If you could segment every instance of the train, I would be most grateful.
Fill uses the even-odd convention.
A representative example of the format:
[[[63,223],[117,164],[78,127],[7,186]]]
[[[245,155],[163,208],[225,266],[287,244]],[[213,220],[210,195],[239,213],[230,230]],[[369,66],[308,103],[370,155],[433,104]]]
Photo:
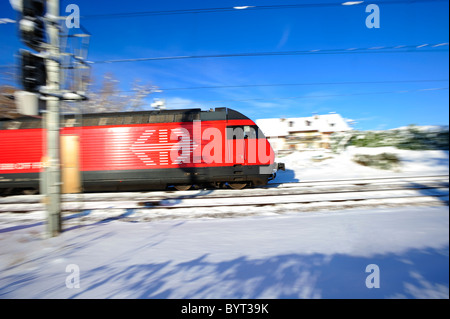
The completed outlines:
[[[142,191],[158,189],[166,189],[187,190],[193,187],[207,187],[239,189],[265,185],[275,178],[278,170],[284,170],[284,163],[275,163],[275,154],[268,140],[255,122],[239,112],[230,108],[216,108],[207,110],[197,109],[160,110],[89,114],[71,114],[62,116],[60,122],[60,160],[62,187],[62,193],[110,191]],[[41,173],[49,163],[46,154],[46,131],[43,127],[43,118],[26,116],[14,119],[0,119],[0,190],[3,194],[19,190],[28,193],[37,193],[45,187]]]

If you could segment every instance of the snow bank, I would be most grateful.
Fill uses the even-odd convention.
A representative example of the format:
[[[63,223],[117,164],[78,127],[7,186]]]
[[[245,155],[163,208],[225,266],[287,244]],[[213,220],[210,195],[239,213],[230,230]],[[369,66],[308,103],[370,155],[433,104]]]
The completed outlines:
[[[345,151],[339,154],[319,150],[313,151],[295,152],[287,156],[277,159],[278,162],[284,162],[286,167],[286,172],[279,171],[274,182],[284,182],[335,179],[366,178],[388,176],[416,176],[449,174],[449,152],[433,150],[429,151],[421,151],[401,150],[394,147],[384,147],[368,148],[348,147]],[[398,169],[390,170],[385,170],[368,167],[355,163],[352,159],[354,155],[361,154],[376,155],[383,153],[392,153],[397,155],[401,162]]]

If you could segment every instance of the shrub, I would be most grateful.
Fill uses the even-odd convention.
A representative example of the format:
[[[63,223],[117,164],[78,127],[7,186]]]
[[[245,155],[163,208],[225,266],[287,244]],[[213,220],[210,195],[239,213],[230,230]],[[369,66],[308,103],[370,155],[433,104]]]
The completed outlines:
[[[396,154],[390,153],[383,153],[375,155],[361,154],[357,154],[353,156],[353,161],[361,165],[383,169],[389,170],[398,167],[400,163],[400,159],[398,158]]]
[[[351,133],[351,137],[346,144],[358,147],[375,147],[392,146],[400,149],[413,150],[449,150],[449,134],[448,129],[443,128],[432,130],[426,130],[410,124],[407,129],[401,129],[382,131],[354,131]],[[332,149],[334,149],[336,145],[333,145],[342,141],[342,137],[338,136],[331,139],[332,142]]]

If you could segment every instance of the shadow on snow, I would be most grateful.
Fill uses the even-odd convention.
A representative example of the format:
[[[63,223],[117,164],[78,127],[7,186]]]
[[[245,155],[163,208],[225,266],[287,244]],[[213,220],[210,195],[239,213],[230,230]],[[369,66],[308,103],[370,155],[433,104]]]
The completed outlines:
[[[81,278],[82,290],[69,297],[133,298],[278,298],[449,298],[449,264],[448,247],[444,249],[413,249],[399,255],[395,254],[381,255],[367,258],[344,255],[332,255],[314,254],[308,255],[290,254],[261,259],[250,259],[244,256],[227,261],[213,262],[207,254],[189,261],[176,264],[170,261],[158,263],[138,264],[128,266],[124,268],[108,265],[95,268],[83,273]],[[366,288],[366,278],[371,274],[364,272],[368,264],[377,264],[380,270],[380,288]]]

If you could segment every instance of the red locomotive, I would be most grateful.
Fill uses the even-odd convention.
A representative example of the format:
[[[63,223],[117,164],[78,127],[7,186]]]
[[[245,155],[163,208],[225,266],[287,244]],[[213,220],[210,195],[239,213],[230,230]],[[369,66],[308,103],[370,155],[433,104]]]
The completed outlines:
[[[61,147],[63,188],[78,179],[82,182],[82,191],[101,191],[161,189],[172,186],[179,190],[188,190],[192,185],[221,187],[226,185],[239,189],[249,185],[253,186],[264,185],[275,176],[276,170],[285,168],[283,164],[274,162],[274,153],[267,139],[253,121],[235,110],[224,108],[216,108],[215,110],[203,111],[199,109],[171,110],[76,115],[64,116],[61,125]],[[42,128],[42,119],[29,117],[12,120],[0,119],[0,190],[19,189],[39,190],[40,172],[45,164],[45,132]],[[73,192],[69,186],[65,192]]]

